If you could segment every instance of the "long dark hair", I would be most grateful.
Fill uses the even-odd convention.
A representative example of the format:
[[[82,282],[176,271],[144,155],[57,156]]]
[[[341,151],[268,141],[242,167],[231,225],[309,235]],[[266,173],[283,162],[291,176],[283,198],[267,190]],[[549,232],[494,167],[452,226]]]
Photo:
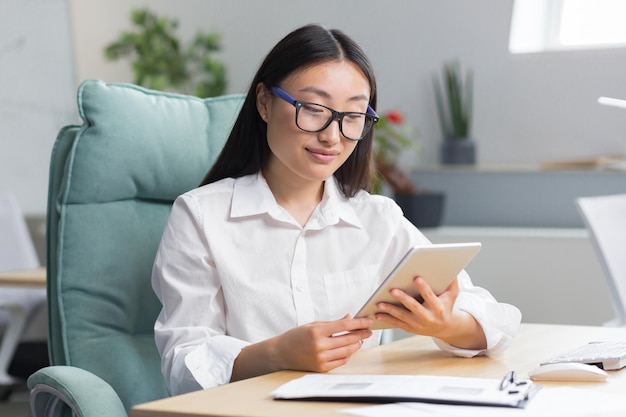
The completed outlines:
[[[256,86],[262,82],[268,88],[277,85],[295,71],[316,65],[323,62],[348,60],[360,68],[370,84],[370,106],[375,109],[377,94],[375,77],[371,63],[358,44],[338,29],[329,30],[317,25],[307,25],[293,31],[281,40],[267,55],[254,78],[237,119],[222,151],[213,166],[202,180],[201,186],[229,177],[239,177],[255,173],[261,170],[268,158],[270,151],[267,141],[265,122],[261,119],[256,106]],[[371,156],[373,129],[364,138],[360,140],[352,154],[334,174],[337,179],[343,194],[348,197],[352,197],[361,189],[368,190],[370,186]]]

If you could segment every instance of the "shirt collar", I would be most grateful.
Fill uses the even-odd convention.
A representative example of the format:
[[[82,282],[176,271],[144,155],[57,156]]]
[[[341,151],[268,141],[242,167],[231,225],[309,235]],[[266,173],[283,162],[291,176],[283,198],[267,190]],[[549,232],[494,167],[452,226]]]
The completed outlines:
[[[278,206],[272,193],[267,183],[262,175],[259,173],[237,178],[236,177],[234,184],[231,211],[231,218],[243,217],[256,215],[264,213],[275,214],[276,210]]]
[[[336,224],[341,220],[358,228],[363,228],[362,224],[350,203],[350,200],[341,193],[335,177],[334,176],[325,181],[325,187],[322,201],[319,207],[322,217],[326,218],[329,224]]]
[[[258,215],[266,213],[280,221],[290,221],[291,217],[283,208],[278,205],[266,181],[260,172],[259,173],[246,176],[235,179],[230,217],[237,218]],[[325,182],[324,194],[320,204],[316,209],[309,221],[308,227],[317,229],[343,221],[358,228],[363,228],[362,224],[347,198],[341,192],[333,176]]]

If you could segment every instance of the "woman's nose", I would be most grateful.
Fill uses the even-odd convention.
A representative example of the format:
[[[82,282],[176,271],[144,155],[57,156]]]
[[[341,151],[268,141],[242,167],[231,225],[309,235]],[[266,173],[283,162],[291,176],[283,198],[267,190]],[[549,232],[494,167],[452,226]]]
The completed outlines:
[[[331,144],[338,143],[341,139],[341,134],[339,122],[339,119],[334,119],[324,130],[319,133],[319,140]]]

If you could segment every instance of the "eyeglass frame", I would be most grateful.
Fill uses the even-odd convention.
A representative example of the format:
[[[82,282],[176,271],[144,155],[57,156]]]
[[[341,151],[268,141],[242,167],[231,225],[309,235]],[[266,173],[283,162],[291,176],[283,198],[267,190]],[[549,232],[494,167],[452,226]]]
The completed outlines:
[[[327,106],[318,103],[298,100],[293,97],[283,89],[277,86],[274,86],[269,88],[275,96],[287,102],[295,107],[296,111],[295,118],[296,126],[301,130],[310,133],[317,133],[326,129],[334,120],[338,120],[339,124],[339,129],[341,133],[346,139],[354,141],[359,141],[365,138],[379,120],[379,117],[375,110],[369,105],[368,105],[366,113],[350,111],[352,112],[339,112]],[[303,104],[310,104],[319,106],[331,111],[331,116],[321,129],[311,130],[304,129],[298,125],[298,114]],[[342,123],[345,116],[352,114],[360,114],[372,117],[373,122],[369,128],[357,139],[350,138],[345,135],[343,131]]]

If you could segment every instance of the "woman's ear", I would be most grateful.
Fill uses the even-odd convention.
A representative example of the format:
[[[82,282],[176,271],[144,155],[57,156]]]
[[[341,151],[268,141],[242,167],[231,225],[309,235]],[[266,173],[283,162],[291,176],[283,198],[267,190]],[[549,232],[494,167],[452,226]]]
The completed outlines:
[[[267,118],[269,111],[269,106],[271,102],[271,95],[264,84],[265,83],[258,83],[256,87],[256,104],[258,112],[262,120],[267,122]]]

